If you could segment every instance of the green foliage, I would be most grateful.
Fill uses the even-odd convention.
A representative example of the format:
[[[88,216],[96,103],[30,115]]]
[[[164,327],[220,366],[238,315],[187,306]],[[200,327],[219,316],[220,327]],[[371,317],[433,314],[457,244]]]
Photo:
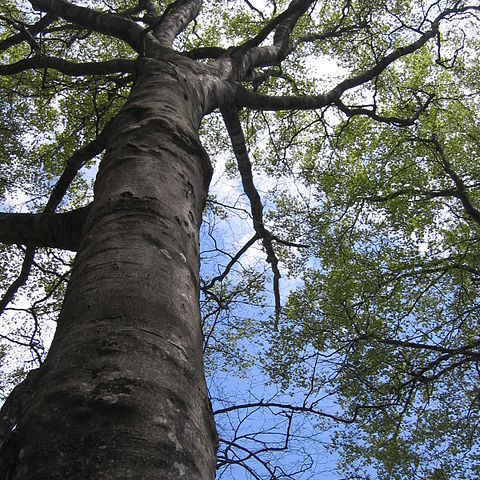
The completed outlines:
[[[266,370],[288,390],[296,390],[314,382],[320,392],[333,397],[340,407],[337,413],[347,420],[355,418],[355,425],[337,428],[332,449],[343,454],[340,466],[346,475],[366,475],[373,468],[381,479],[442,478],[475,478],[479,468],[477,427],[479,418],[478,363],[480,223],[465,207],[465,197],[477,208],[480,204],[478,184],[479,173],[478,152],[480,134],[477,97],[469,95],[463,79],[473,77],[459,58],[460,67],[447,70],[436,66],[434,52],[422,50],[386,73],[376,84],[377,109],[396,117],[408,117],[416,95],[427,92],[434,97],[429,107],[412,127],[398,128],[359,117],[334,124],[329,135],[330,143],[303,145],[299,161],[299,177],[310,197],[296,195],[278,200],[274,218],[280,228],[296,229],[310,245],[315,257],[303,272],[303,285],[290,294],[282,319],[280,334],[272,336],[272,347],[266,359]],[[311,359],[316,353],[322,358],[322,368],[313,369]],[[454,176],[462,180],[465,189],[460,195]]]
[[[446,18],[438,35],[414,53],[401,57],[371,80],[346,92],[341,98],[344,105],[362,109],[363,115],[346,114],[334,106],[314,111],[269,111],[244,109],[240,113],[256,184],[263,201],[266,227],[277,237],[273,243],[280,264],[283,307],[277,332],[273,329],[272,279],[260,242],[256,242],[224,278],[216,279],[252,235],[250,208],[241,190],[235,159],[219,114],[204,118],[200,134],[217,172],[205,212],[202,234],[202,307],[206,373],[222,372],[244,378],[262,368],[284,396],[321,406],[324,401],[329,418],[315,417],[317,429],[331,428],[330,448],[339,458],[338,470],[348,478],[410,479],[449,480],[480,477],[479,432],[480,223],[474,212],[480,210],[479,42],[474,15],[460,14]],[[125,104],[134,75],[68,76],[49,68],[0,77],[0,199],[4,210],[40,211],[74,151],[94,139]],[[258,68],[243,86],[260,95],[317,96],[345,80],[372,68],[388,54],[415,41],[442,9],[466,3],[449,1],[333,0],[313,3],[307,14],[301,17],[290,39],[291,51],[280,64]],[[71,257],[49,249],[38,255],[28,285],[18,293],[21,300],[7,314],[5,329],[40,362],[64,293]],[[291,3],[285,0],[269,2],[260,9],[251,8],[256,2],[207,0],[199,16],[177,38],[173,47],[182,52],[202,47],[230,48],[248,41]],[[75,62],[135,59],[134,51],[122,41],[57,20],[37,39],[43,54]],[[59,209],[66,210],[87,204],[91,200],[96,158],[84,165]],[[0,42],[18,32],[11,20],[35,23],[40,17],[23,3],[10,0],[0,4]],[[24,249],[1,246],[0,283],[4,292],[20,272]],[[12,367],[12,350],[0,345],[0,363],[13,371],[0,379],[1,392],[13,386],[33,363]],[[34,55],[27,41],[3,51],[2,62],[11,64]],[[90,6],[115,13],[133,8],[138,2],[122,0],[91,0]],[[155,2],[160,12],[171,2]]]

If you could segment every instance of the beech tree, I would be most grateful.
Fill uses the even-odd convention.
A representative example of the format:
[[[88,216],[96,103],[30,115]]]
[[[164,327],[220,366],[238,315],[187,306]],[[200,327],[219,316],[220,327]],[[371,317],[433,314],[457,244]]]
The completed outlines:
[[[479,475],[479,237],[479,131],[478,1],[373,0],[211,1],[89,0],[5,0],[0,7],[1,196],[0,237],[2,244],[2,355],[22,349],[32,357],[13,377],[25,377],[6,399],[0,420],[0,473],[4,479],[116,478],[213,479],[242,468],[249,479],[319,478],[310,450],[319,431],[338,459],[338,473],[349,478],[464,478]],[[269,398],[252,390],[241,400],[207,380],[224,370],[240,377],[263,375]],[[309,422],[304,446],[294,452],[289,470],[278,458],[303,437],[293,429],[299,415]],[[265,423],[254,435],[241,432],[253,411],[270,414],[283,433]],[[46,348],[49,321],[58,316],[53,342]]]

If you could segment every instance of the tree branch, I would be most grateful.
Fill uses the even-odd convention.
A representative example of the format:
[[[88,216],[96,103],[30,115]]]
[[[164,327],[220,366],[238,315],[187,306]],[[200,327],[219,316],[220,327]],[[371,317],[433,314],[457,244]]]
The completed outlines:
[[[48,201],[42,213],[53,213],[61,202],[69,187],[79,170],[86,162],[100,153],[105,147],[107,138],[111,129],[112,121],[104,127],[104,128],[97,138],[78,150],[70,157],[62,174],[55,185]],[[34,246],[27,246],[20,274],[10,286],[0,300],[0,315],[3,313],[6,307],[13,299],[17,291],[26,283],[36,253]]]
[[[261,401],[244,404],[234,405],[213,411],[213,415],[218,415],[244,409],[259,408],[268,408],[281,409],[293,412],[309,413],[323,417],[346,424],[354,423],[358,417],[359,411],[364,410],[381,409],[392,405],[391,404],[369,405],[360,405],[356,406],[351,417],[344,417],[317,410],[313,405],[309,406],[303,405],[293,405],[274,402],[268,402]]]
[[[453,181],[456,187],[456,195],[460,200],[466,213],[480,226],[480,211],[473,204],[468,194],[466,185],[453,169],[451,164],[448,159],[442,146],[435,136],[429,141],[432,145],[433,144],[436,151],[439,156],[444,170]]]
[[[229,446],[228,448],[234,447],[246,453],[246,457],[233,460],[228,458],[222,459],[220,461],[217,465],[217,469],[222,466],[228,464],[238,464],[244,468],[257,480],[262,480],[246,463],[251,457],[261,464],[265,468],[269,475],[271,480],[277,480],[280,478],[275,475],[275,470],[270,467],[268,462],[264,461],[258,454],[273,451],[284,451],[287,447],[265,447],[255,452],[250,449],[240,445],[234,441],[230,441],[225,439],[219,438],[219,442],[223,443]]]
[[[13,75],[31,69],[44,69],[46,68],[53,69],[70,76],[93,75],[107,75],[117,73],[123,73],[134,72],[136,62],[132,60],[120,59],[102,62],[95,62],[75,63],[54,57],[50,57],[42,54],[37,54],[32,57],[19,61],[9,65],[0,65],[0,75]]]
[[[112,129],[113,121],[112,119],[103,129],[97,137],[86,145],[77,150],[68,160],[65,168],[55,185],[48,201],[42,213],[53,213],[62,200],[75,176],[85,163],[101,153],[105,148],[107,139]]]
[[[25,31],[31,36],[34,37],[57,19],[56,15],[48,14],[43,17],[37,22],[33,25],[25,27]],[[25,32],[21,32],[11,36],[0,42],[0,52],[6,50],[12,46],[19,44],[26,40]]]
[[[470,6],[460,8],[448,9],[439,14],[435,20],[431,22],[432,27],[424,33],[415,41],[406,46],[395,49],[380,60],[372,67],[359,74],[344,80],[327,93],[311,96],[269,96],[256,94],[246,89],[240,85],[236,85],[236,98],[238,106],[255,109],[276,111],[279,110],[311,110],[321,108],[337,102],[345,91],[352,89],[370,81],[377,77],[390,65],[395,61],[418,50],[426,44],[427,42],[438,34],[440,22],[447,17],[456,13],[464,13],[470,10],[480,10],[480,7]]]
[[[65,0],[29,0],[34,9],[46,12],[62,18],[67,21],[94,31],[100,33],[115,37],[128,43],[132,48],[138,52],[144,51],[144,29],[134,21],[126,17],[118,15],[95,11],[87,7],[82,7],[72,4]]]
[[[292,0],[287,9],[270,21],[256,36],[237,47],[233,50],[239,50],[246,52],[260,45],[268,36],[272,32],[281,24],[281,28],[275,34],[274,44],[283,44],[287,40],[293,28],[298,20],[313,3],[313,0]]]
[[[88,206],[65,213],[58,214],[52,213],[29,214],[27,213],[0,213],[0,242],[7,244],[22,244],[37,247],[49,247],[75,251],[77,250],[83,226],[84,220],[89,210]]]
[[[308,43],[317,41],[321,41],[332,38],[336,38],[346,34],[356,33],[367,26],[367,22],[363,22],[353,25],[346,26],[340,28],[340,23],[332,29],[324,33],[304,35],[297,39],[295,43]]]
[[[480,352],[477,350],[480,344],[480,340],[464,346],[452,349],[453,348],[446,348],[439,345],[435,345],[391,339],[385,339],[377,338],[378,342],[388,345],[417,349],[433,351],[439,352],[450,356],[463,355],[472,359],[480,360]]]
[[[271,236],[272,240],[273,240],[280,244],[291,247],[298,248],[306,248],[310,247],[306,244],[302,244],[285,240],[277,236],[272,234]]]
[[[277,65],[291,52],[290,35],[298,21],[312,4],[313,0],[293,0],[287,9],[268,23],[257,36],[251,39],[237,47],[233,48],[229,53],[233,67],[229,78],[237,80],[243,79],[247,73],[260,66]],[[266,47],[258,47],[267,37],[275,29],[273,45]]]
[[[378,115],[375,110],[371,110],[359,107],[348,107],[339,99],[335,101],[335,104],[346,116],[351,117],[358,115],[365,115],[379,122],[402,127],[414,125],[413,124],[417,121],[420,116],[428,107],[433,99],[433,95],[429,95],[427,101],[419,107],[413,116],[408,118],[404,118],[389,116]]]
[[[244,253],[261,237],[256,233],[235,255],[228,264],[225,269],[220,275],[216,276],[209,281],[208,284],[203,285],[201,288],[204,291],[210,289],[215,283],[223,280],[227,276],[231,269]]]
[[[225,49],[220,47],[216,47],[212,46],[213,47],[201,47],[182,53],[186,56],[195,60],[200,59],[210,58],[217,59],[223,55],[228,51]]]
[[[238,116],[238,110],[222,108],[221,112],[229,134],[241,177],[244,190],[250,202],[254,228],[259,238],[262,238],[262,242],[267,254],[267,260],[271,265],[272,271],[274,276],[273,280],[275,303],[275,329],[278,329],[278,322],[281,309],[281,303],[279,285],[279,280],[281,276],[278,267],[278,261],[272,243],[272,235],[265,227],[263,217],[263,207],[261,199],[255,186],[253,180],[251,165],[246,147],[244,134]]]
[[[190,22],[196,18],[200,11],[202,4],[201,0],[177,0],[168,5],[163,15],[154,25],[150,26],[147,30],[152,29],[155,36],[162,46],[167,47],[171,47],[173,42],[180,32],[184,30]]]
[[[28,246],[26,250],[20,273],[16,279],[11,283],[1,299],[0,300],[0,315],[3,314],[6,307],[13,299],[17,291],[27,282],[31,267],[33,263],[34,257],[36,252],[34,246]]]
[[[378,195],[374,195],[367,197],[363,197],[362,199],[368,202],[381,203],[391,200],[404,195],[409,195],[425,197],[430,198],[442,198],[457,197],[457,189],[433,190],[422,190],[411,188],[403,189],[396,191],[390,193],[382,196]]]
[[[0,19],[16,29],[23,36],[23,40],[26,40],[30,47],[32,52],[39,52],[40,48],[38,44],[35,39],[28,30],[24,22],[17,20],[13,20],[3,16],[1,16]]]

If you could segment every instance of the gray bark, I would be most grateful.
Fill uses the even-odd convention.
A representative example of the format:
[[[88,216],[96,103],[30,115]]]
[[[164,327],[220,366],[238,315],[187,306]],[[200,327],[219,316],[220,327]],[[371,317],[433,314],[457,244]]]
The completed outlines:
[[[0,477],[7,480],[78,479],[214,479],[217,438],[204,378],[199,306],[199,228],[211,172],[210,163],[196,133],[207,102],[200,83],[189,69],[193,61],[181,57],[163,61],[143,58],[128,102],[116,119],[108,136],[105,156],[101,163],[95,186],[95,195],[82,231],[77,255],[50,352],[41,370],[42,379],[24,406],[14,430],[4,444],[0,457]]]
[[[23,213],[0,213],[0,242],[7,244],[23,244],[35,246],[46,246],[68,250],[77,251],[78,244],[85,217],[88,211],[89,207],[85,207],[80,209],[65,213],[58,214],[52,213],[31,214]]]

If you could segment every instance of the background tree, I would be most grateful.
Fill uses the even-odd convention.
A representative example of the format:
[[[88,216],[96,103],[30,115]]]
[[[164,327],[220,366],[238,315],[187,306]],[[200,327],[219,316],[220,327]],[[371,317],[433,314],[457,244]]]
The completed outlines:
[[[0,12],[1,189],[4,212],[0,216],[0,240],[3,244],[2,357],[23,348],[32,357],[10,376],[27,378],[11,393],[2,408],[0,469],[4,478],[214,478],[239,478],[241,468],[249,478],[316,478],[325,467],[315,460],[327,440],[339,460],[338,472],[348,478],[459,478],[478,475],[479,350],[478,327],[478,144],[478,18],[480,6],[476,1],[345,1],[207,2],[180,0],[173,2],[31,0],[3,2]],[[249,387],[239,395],[226,375]],[[46,357],[53,320],[59,315],[55,336]],[[245,381],[247,377],[261,379],[262,387]]]

